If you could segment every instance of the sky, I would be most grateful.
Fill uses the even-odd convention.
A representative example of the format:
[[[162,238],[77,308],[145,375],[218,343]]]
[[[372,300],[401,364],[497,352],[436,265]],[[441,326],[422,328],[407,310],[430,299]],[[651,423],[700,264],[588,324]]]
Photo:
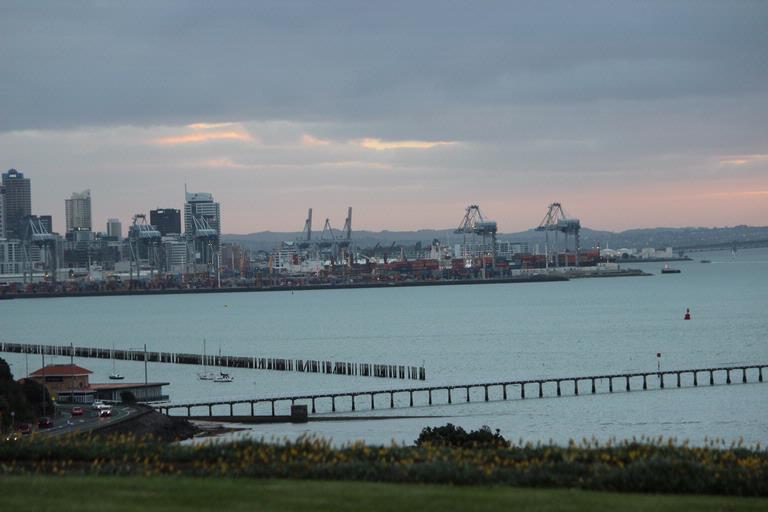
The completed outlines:
[[[91,188],[94,228],[103,230],[107,218],[117,217],[127,224],[133,215],[158,207],[183,209],[184,190],[211,192],[221,204],[223,232],[300,231],[310,206],[319,229],[327,216],[335,228],[343,225],[347,206],[353,206],[355,229],[398,230],[458,227],[467,205],[475,204],[506,233],[536,227],[553,201],[562,203],[567,213],[592,229],[622,230],[634,227],[768,225],[768,1],[555,2],[349,1],[83,2],[7,1],[0,3],[0,168],[16,168],[32,180],[33,213],[53,215],[56,230],[64,231],[64,200],[73,192]]]

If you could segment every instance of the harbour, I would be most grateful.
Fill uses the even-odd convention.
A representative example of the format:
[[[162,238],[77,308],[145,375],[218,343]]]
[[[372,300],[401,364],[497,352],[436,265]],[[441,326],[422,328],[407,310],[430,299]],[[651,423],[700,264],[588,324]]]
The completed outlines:
[[[452,391],[449,405],[446,391],[434,392],[432,407],[427,392],[415,393],[412,410],[407,392],[393,396],[394,405],[406,405],[409,417],[400,417],[404,409],[390,409],[390,395],[374,395],[375,410],[370,408],[370,392],[392,389],[454,386],[463,383],[534,381],[561,375],[652,374],[677,368],[705,368],[743,366],[766,359],[764,308],[768,254],[765,249],[750,249],[733,256],[724,251],[704,254],[713,263],[677,262],[682,274],[660,276],[661,263],[632,264],[650,276],[639,279],[576,279],[523,286],[511,284],[428,287],[401,287],[249,293],[53,298],[42,301],[2,301],[0,320],[4,341],[63,346],[63,355],[50,356],[51,363],[69,363],[68,345],[104,350],[104,358],[75,358],[75,362],[94,370],[94,380],[105,380],[112,370],[107,347],[138,350],[137,360],[117,360],[117,369],[130,381],[144,381],[141,347],[146,343],[150,352],[195,353],[207,338],[209,353],[267,355],[279,358],[423,365],[427,378],[416,386],[398,385],[396,379],[299,372],[256,371],[246,368],[227,368],[235,382],[223,385],[198,380],[195,366],[149,361],[149,378],[167,380],[168,405],[202,402],[244,402],[234,408],[235,417],[251,415],[249,401],[264,398],[357,393],[355,417],[393,416],[388,420],[359,422],[342,419],[351,414],[351,399],[338,397],[334,414],[330,399],[316,401],[316,418],[342,418],[303,426],[251,425],[233,436],[297,436],[312,432],[342,442],[363,438],[375,441],[412,440],[423,424],[450,421],[472,429],[487,424],[528,440],[569,439],[574,425],[601,438],[667,434],[702,442],[707,435],[766,442],[768,433],[761,414],[767,397],[755,374],[747,385],[727,386],[725,373],[715,374],[715,387],[709,387],[709,375],[700,374],[695,388],[692,375],[683,375],[680,389],[675,376],[666,378],[663,393],[649,377],[647,392],[625,392],[625,382],[613,381],[614,393],[608,393],[608,381],[596,381],[596,395],[591,395],[591,381],[582,382],[576,398],[572,383],[563,382],[559,399],[555,384],[544,385],[542,400],[537,385],[525,385],[525,400],[520,400],[520,386],[508,388],[508,401],[504,401],[502,388],[490,388],[487,403],[484,387],[470,387],[468,403],[465,389]],[[27,363],[32,371],[39,367],[40,355],[4,353],[14,372],[23,377]],[[254,406],[254,415],[272,416],[270,401]],[[275,403],[275,415],[289,415],[291,400]],[[45,322],[39,322],[39,304],[45,304]],[[229,415],[229,407],[224,405],[212,415]],[[641,376],[632,381],[633,389],[643,389]],[[692,321],[684,321],[685,308],[690,308]],[[741,383],[742,375],[732,374],[732,381]]]

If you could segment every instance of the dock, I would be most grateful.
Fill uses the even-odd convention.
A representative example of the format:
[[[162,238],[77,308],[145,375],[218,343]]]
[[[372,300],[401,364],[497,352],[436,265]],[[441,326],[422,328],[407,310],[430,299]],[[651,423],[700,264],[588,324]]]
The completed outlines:
[[[354,412],[364,410],[409,408],[481,401],[487,402],[503,400],[603,394],[607,393],[643,391],[660,389],[755,383],[764,383],[763,371],[768,368],[768,364],[747,365],[610,374],[570,377],[559,377],[480,383],[333,393],[310,394],[217,401],[206,401],[154,406],[157,410],[168,415],[175,411],[180,411],[190,417],[203,417],[192,412],[207,411],[207,417],[244,416],[249,412],[252,417],[258,414],[266,416],[276,416],[279,405],[306,405],[311,414],[343,412]],[[221,408],[228,409],[228,414],[221,414]],[[218,413],[214,415],[214,408],[219,409]]]
[[[54,345],[0,342],[0,352],[14,353],[41,354],[52,356],[105,359],[172,364],[182,364],[202,367],[203,363],[210,367],[235,368],[242,368],[258,370],[281,371],[381,378],[425,381],[427,372],[423,366],[376,363],[329,361],[325,360],[223,355],[205,355],[199,354],[117,349],[88,347],[78,347],[71,345]]]

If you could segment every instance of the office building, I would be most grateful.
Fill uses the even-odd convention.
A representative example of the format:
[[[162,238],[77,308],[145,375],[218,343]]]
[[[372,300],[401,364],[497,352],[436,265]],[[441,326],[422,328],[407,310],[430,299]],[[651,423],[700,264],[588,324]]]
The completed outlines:
[[[4,221],[4,197],[5,199],[4,189],[0,183],[0,239],[5,239],[6,237]]]
[[[190,258],[190,263],[199,263],[207,265],[210,270],[220,258],[220,236],[221,230],[220,207],[219,203],[214,202],[212,194],[208,193],[186,193],[185,208],[185,234],[188,240],[193,241],[194,251]]]
[[[164,209],[150,210],[150,224],[156,228],[160,232],[162,236],[166,236],[175,234],[179,235],[182,233],[181,228],[181,214],[179,209],[166,208]]]
[[[2,187],[4,190],[3,221],[6,239],[16,239],[20,238],[20,224],[22,219],[27,216],[31,215],[31,188],[30,179],[24,177],[23,173],[19,172],[15,169],[11,169],[2,174]]]
[[[215,230],[219,236],[221,232],[220,227],[220,207],[219,203],[214,202],[212,194],[208,193],[192,193],[186,192],[185,214],[185,232],[188,236],[194,234],[195,230],[195,224],[193,218],[204,219],[210,228]]]
[[[37,217],[40,223],[45,230],[49,233],[53,233],[53,225],[52,216],[50,215],[41,215]]]
[[[70,199],[65,200],[66,228],[68,233],[74,230],[84,230],[82,229],[92,230],[91,209],[91,199],[90,190],[86,190],[80,193],[73,193]]]
[[[122,239],[122,225],[119,219],[114,218],[110,218],[107,222],[107,237],[114,238],[118,241]]]

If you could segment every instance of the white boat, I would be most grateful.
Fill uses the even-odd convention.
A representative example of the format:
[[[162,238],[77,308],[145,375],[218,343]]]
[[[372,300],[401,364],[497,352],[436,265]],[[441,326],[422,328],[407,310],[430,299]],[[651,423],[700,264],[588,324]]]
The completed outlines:
[[[114,344],[113,342],[112,353],[111,351],[112,367],[112,372],[109,376],[110,381],[111,380],[122,380],[125,378],[120,373],[116,371],[114,356]]]
[[[222,371],[220,366],[219,370],[219,374],[212,380],[217,383],[226,383],[233,382],[233,377],[229,374]],[[219,348],[219,363],[221,363],[221,348]]]
[[[224,383],[233,382],[233,377],[227,373],[221,372],[219,372],[221,373],[212,380],[217,383]]]
[[[203,347],[203,354],[202,361],[203,371],[198,373],[197,375],[200,380],[215,380],[217,376],[214,372],[208,372],[206,366],[206,341],[204,338]]]

